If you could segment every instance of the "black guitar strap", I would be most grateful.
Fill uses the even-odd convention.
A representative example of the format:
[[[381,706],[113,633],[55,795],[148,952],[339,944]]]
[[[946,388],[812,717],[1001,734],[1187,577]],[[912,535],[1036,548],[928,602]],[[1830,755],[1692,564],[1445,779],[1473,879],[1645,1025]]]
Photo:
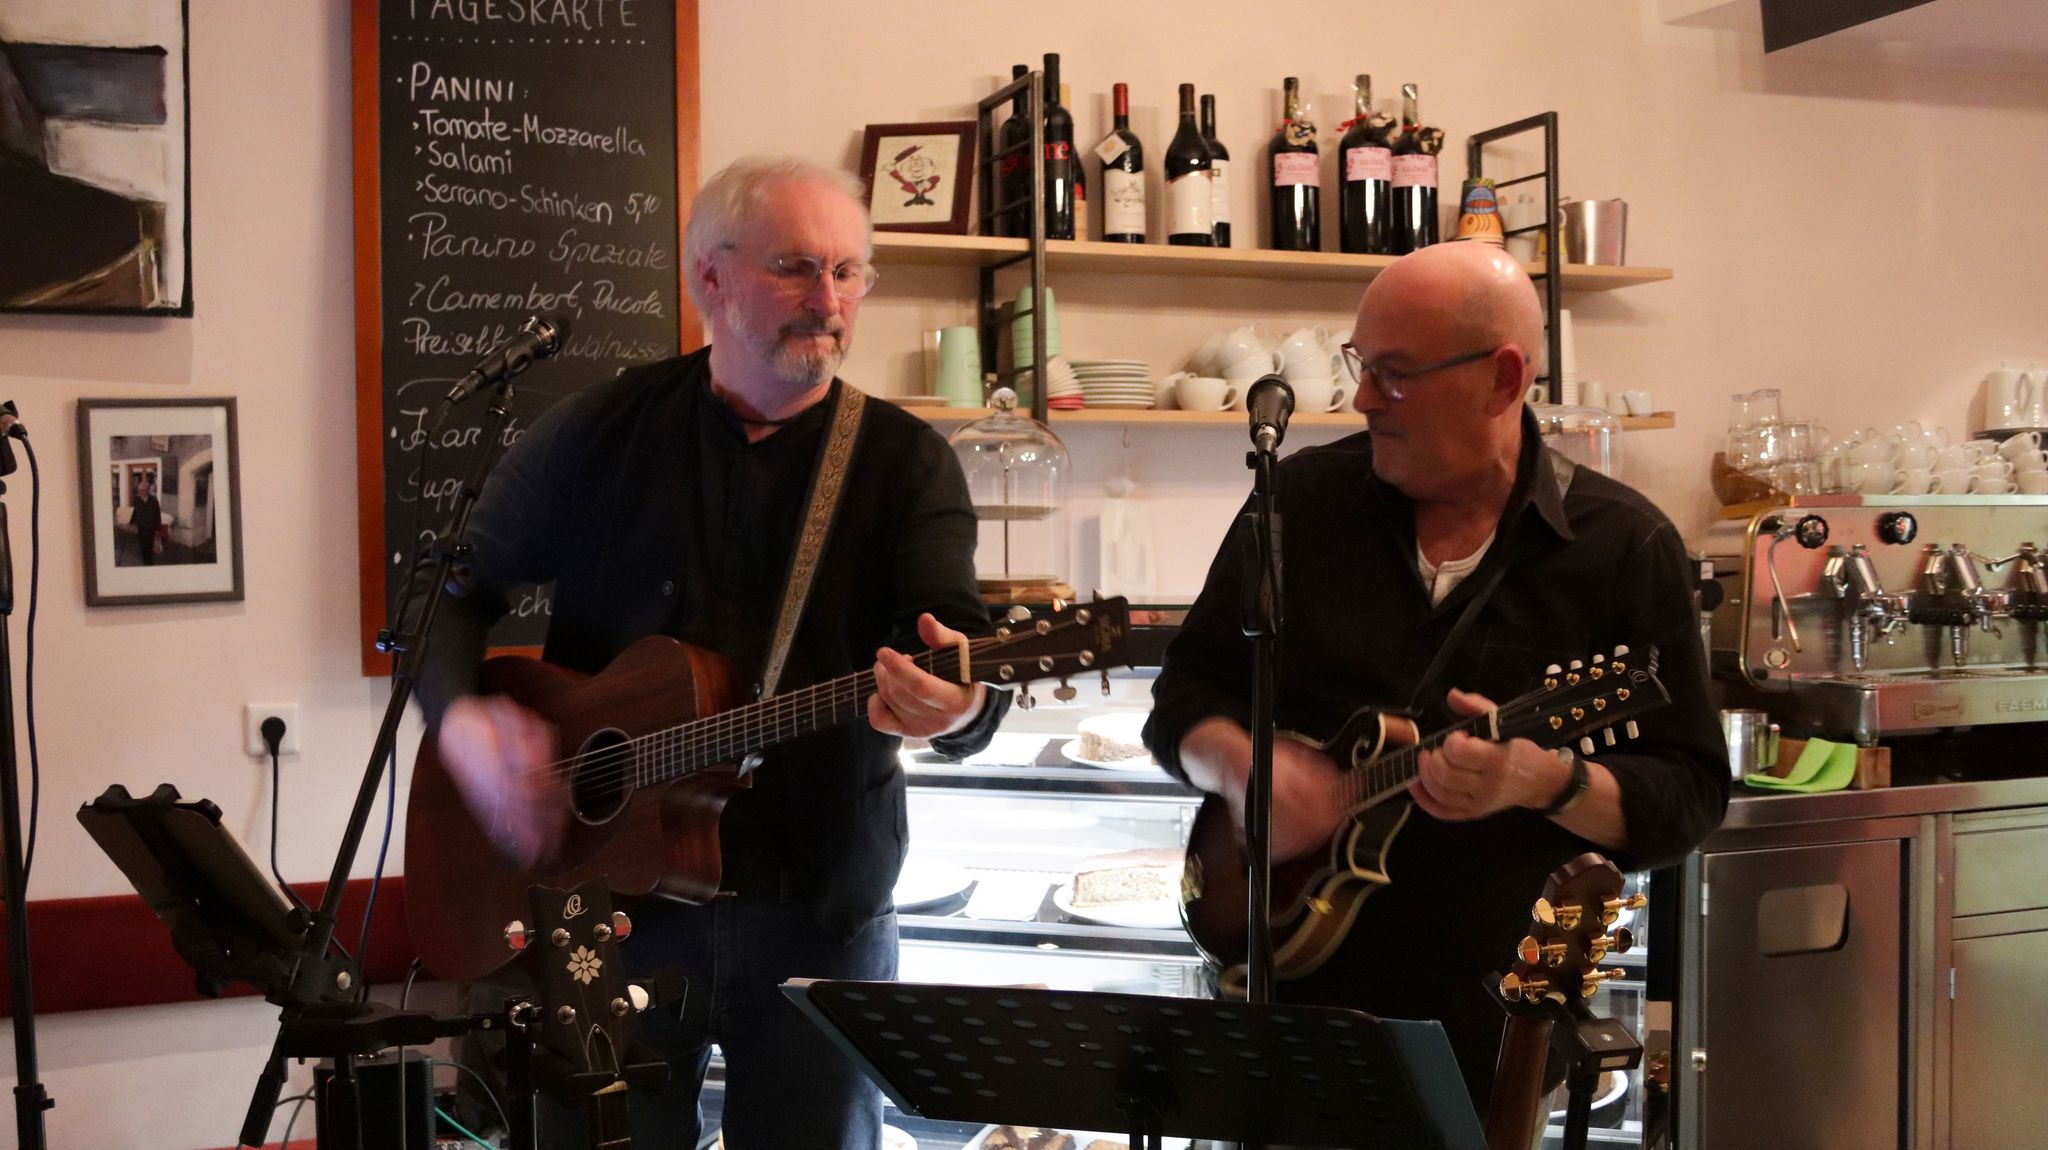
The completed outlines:
[[[1477,590],[1438,649],[1428,668],[1417,683],[1406,706],[1410,714],[1418,713],[1419,704],[1438,678],[1512,563],[1512,546],[1518,536],[1517,528],[1529,509],[1526,502],[1503,536],[1495,542],[1501,549],[1498,559],[1477,586]],[[1561,499],[1568,490],[1577,465],[1559,453],[1544,448],[1542,452],[1553,469]]]

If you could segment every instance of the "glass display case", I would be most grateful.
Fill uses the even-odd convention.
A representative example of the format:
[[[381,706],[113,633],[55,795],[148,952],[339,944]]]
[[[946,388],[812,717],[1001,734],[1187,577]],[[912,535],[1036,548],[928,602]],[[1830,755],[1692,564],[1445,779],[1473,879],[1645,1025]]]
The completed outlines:
[[[1131,732],[1149,709],[1155,668],[1112,672],[1107,698],[1091,688],[1065,705],[1042,697],[1033,710],[1013,709],[987,751],[955,764],[927,750],[906,747],[902,754],[909,785],[910,854],[896,892],[902,941],[900,976],[904,981],[1007,985],[1184,996],[1208,994],[1200,955],[1179,923],[1174,899],[1091,907],[1074,905],[1074,877],[1089,861],[1133,851],[1181,852],[1201,795],[1168,775],[1147,757],[1093,757],[1082,744],[1083,724],[1124,715],[1123,729]],[[1603,984],[1590,1006],[1641,1034],[1646,917],[1632,913],[1637,948],[1603,961],[1628,973]],[[1603,1084],[1592,1115],[1592,1145],[1641,1143],[1640,1070]],[[924,1150],[979,1149],[985,1126],[914,1119],[891,1108],[885,1118]],[[1544,1145],[1561,1145],[1564,1097],[1555,1095]],[[1106,1148],[1122,1145],[1123,1135],[1105,1135]],[[707,1110],[715,1108],[717,1091],[707,1087]],[[1630,875],[1629,893],[1642,886],[1643,876]]]

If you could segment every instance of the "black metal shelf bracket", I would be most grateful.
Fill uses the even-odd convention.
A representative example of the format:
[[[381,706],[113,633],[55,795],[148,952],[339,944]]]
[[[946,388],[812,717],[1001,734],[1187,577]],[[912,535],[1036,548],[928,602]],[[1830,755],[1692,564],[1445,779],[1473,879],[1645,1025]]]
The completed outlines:
[[[1540,179],[1544,185],[1544,223],[1530,228],[1517,228],[1508,235],[1540,230],[1544,237],[1543,271],[1533,276],[1544,288],[1546,320],[1546,370],[1537,377],[1544,383],[1547,397],[1553,403],[1562,401],[1562,342],[1560,317],[1563,289],[1561,274],[1562,255],[1557,230],[1559,207],[1558,160],[1558,114],[1553,110],[1471,135],[1467,143],[1467,170],[1472,178],[1482,177],[1484,146],[1539,130],[1543,136],[1543,169],[1496,182],[1496,189]]]

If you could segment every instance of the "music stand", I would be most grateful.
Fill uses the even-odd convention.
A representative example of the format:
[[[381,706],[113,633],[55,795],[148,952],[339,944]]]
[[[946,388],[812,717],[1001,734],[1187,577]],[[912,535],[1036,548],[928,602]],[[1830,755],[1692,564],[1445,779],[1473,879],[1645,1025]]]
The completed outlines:
[[[1440,1023],[1383,1020],[1352,1010],[1120,994],[927,984],[797,979],[782,988],[905,1113],[941,1120],[984,1121],[1129,1132],[1132,1150],[1159,1147],[1162,1136],[1366,1150],[1484,1150],[1483,1133]]]
[[[198,993],[217,998],[228,982],[247,982],[276,1002],[294,982],[293,955],[308,927],[303,912],[296,910],[221,823],[221,810],[208,800],[182,802],[176,788],[166,783],[141,800],[116,784],[77,811],[79,821],[169,929],[175,950],[194,968]]]

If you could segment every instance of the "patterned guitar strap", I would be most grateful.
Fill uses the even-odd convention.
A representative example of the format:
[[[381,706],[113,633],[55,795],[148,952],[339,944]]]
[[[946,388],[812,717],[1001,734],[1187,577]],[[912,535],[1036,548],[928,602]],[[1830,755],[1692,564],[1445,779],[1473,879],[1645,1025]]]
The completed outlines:
[[[787,578],[760,683],[759,698],[774,695],[813,581],[819,559],[843,491],[867,396],[857,389],[841,381],[829,431],[812,478],[808,504]]]

